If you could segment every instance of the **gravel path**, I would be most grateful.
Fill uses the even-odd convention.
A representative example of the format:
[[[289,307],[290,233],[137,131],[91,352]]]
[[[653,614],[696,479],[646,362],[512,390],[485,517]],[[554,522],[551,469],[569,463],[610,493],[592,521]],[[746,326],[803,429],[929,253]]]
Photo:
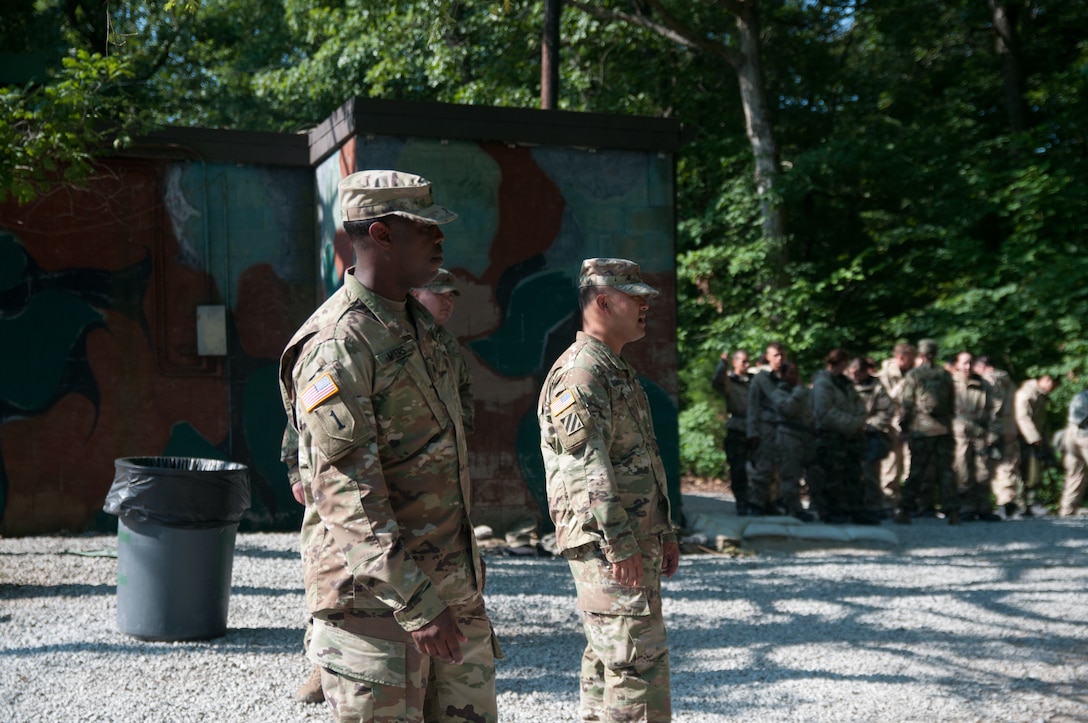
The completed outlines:
[[[674,722],[689,723],[736,721],[1088,721],[1088,518],[1046,518],[996,524],[972,523],[955,528],[933,519],[894,529],[898,547],[864,549],[769,546],[740,556],[686,555],[664,594],[672,654]],[[206,642],[150,643],[119,633],[116,626],[116,559],[70,554],[117,547],[112,536],[70,536],[0,539],[0,721],[328,721],[324,707],[295,703],[293,693],[310,668],[301,653],[302,601],[296,534],[254,533],[237,537],[227,636]],[[567,568],[561,560],[488,556],[488,605],[507,658],[499,663],[499,704],[502,721],[552,723],[577,720],[577,663],[584,643]],[[686,509],[718,500],[687,495]]]

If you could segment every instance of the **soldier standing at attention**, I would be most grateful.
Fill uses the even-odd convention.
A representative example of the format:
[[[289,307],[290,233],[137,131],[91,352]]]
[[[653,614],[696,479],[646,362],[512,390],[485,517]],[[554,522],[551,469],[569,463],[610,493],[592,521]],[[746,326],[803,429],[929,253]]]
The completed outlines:
[[[777,469],[777,428],[780,418],[775,402],[775,393],[782,381],[781,370],[786,360],[784,345],[775,341],[767,346],[765,355],[768,367],[750,378],[747,432],[749,447],[749,456],[752,466],[749,477],[749,505],[751,514],[780,514],[785,512],[773,504],[777,496],[773,491]]]
[[[306,598],[314,622],[308,657],[322,668],[322,689],[337,721],[497,721],[494,660],[498,649],[483,603],[484,572],[469,522],[468,460],[457,385],[449,353],[436,336],[433,318],[408,292],[431,281],[443,261],[441,225],[457,216],[433,201],[427,180],[395,171],[364,171],[344,177],[339,186],[342,219],[358,264],[346,272],[343,285],[304,324],[287,345],[280,362],[280,384],[289,421],[299,435],[298,460],[306,507],[301,535]]]
[[[962,520],[1000,521],[1000,517],[993,513],[991,495],[992,453],[1001,438],[1000,420],[994,413],[992,388],[979,376],[973,372],[973,355],[967,351],[961,351],[956,356],[954,377],[956,396],[953,430],[955,446],[953,467],[957,481]]]
[[[890,433],[891,449],[881,463],[881,485],[884,497],[884,506],[890,510],[899,504],[901,483],[909,473],[910,463],[908,437],[901,424],[900,395],[903,381],[908,373],[915,367],[916,349],[908,343],[897,343],[893,349],[892,358],[885,360],[877,376],[895,405],[895,412]]]
[[[747,428],[747,415],[749,400],[749,353],[742,349],[734,352],[731,357],[722,353],[712,380],[712,387],[724,397],[728,416],[726,434],[723,445],[729,469],[730,484],[735,500],[737,516],[746,516],[749,510],[747,465],[748,459]]]
[[[638,265],[625,259],[597,258],[584,260],[578,281],[583,330],[552,366],[540,393],[538,414],[549,504],[560,554],[567,559],[575,582],[587,645],[581,661],[581,720],[606,722],[649,721],[663,723],[671,720],[669,656],[662,613],[661,576],[671,577],[678,567],[679,549],[671,522],[666,478],[655,436],[647,397],[631,365],[620,356],[624,346],[645,337],[649,301],[659,293],[642,281]]]
[[[934,364],[937,353],[937,343],[930,339],[922,339],[917,347],[923,362],[906,375],[901,392],[901,416],[903,429],[908,435],[911,458],[910,472],[904,484],[899,508],[895,512],[894,521],[901,524],[910,524],[921,481],[932,463],[934,468],[947,520],[952,525],[960,524],[959,510],[952,466],[954,444],[952,434],[952,420],[955,413],[955,387],[951,374]]]

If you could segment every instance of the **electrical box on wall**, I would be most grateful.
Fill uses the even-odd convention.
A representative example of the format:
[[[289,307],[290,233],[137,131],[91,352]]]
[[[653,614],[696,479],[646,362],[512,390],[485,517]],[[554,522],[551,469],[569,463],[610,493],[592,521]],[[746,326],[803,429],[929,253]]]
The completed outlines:
[[[226,310],[224,305],[205,305],[197,307],[197,350],[199,356],[227,356]]]

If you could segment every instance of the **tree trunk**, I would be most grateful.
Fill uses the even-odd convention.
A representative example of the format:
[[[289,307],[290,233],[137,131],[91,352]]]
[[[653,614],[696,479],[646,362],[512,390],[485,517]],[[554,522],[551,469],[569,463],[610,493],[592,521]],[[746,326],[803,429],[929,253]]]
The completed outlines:
[[[1005,93],[1005,102],[1011,131],[1016,134],[1028,128],[1028,115],[1025,101],[1026,77],[1023,66],[1023,58],[1017,30],[1017,24],[1020,7],[997,0],[989,0],[995,43],[995,49],[1001,58]]]

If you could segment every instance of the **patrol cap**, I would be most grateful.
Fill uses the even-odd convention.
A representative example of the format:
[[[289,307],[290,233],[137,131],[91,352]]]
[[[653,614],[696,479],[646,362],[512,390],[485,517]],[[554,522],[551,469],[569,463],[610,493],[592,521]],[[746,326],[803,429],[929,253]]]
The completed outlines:
[[[921,339],[918,343],[918,349],[919,353],[929,356],[936,356],[938,349],[937,344],[935,340],[926,338],[928,339]]]
[[[433,202],[430,182],[420,176],[392,170],[368,170],[354,173],[342,179],[339,184],[339,194],[343,222],[375,219],[387,215],[395,215],[426,224],[445,224],[457,218],[457,214]]]
[[[612,287],[630,295],[654,298],[660,295],[658,291],[644,282],[641,277],[639,265],[629,260],[616,258],[591,258],[583,261],[579,278],[579,288],[602,286]]]
[[[460,292],[456,287],[454,281],[454,277],[451,272],[445,269],[439,269],[432,281],[425,285],[424,288],[436,294],[443,294],[451,291],[455,296],[460,296]]]

